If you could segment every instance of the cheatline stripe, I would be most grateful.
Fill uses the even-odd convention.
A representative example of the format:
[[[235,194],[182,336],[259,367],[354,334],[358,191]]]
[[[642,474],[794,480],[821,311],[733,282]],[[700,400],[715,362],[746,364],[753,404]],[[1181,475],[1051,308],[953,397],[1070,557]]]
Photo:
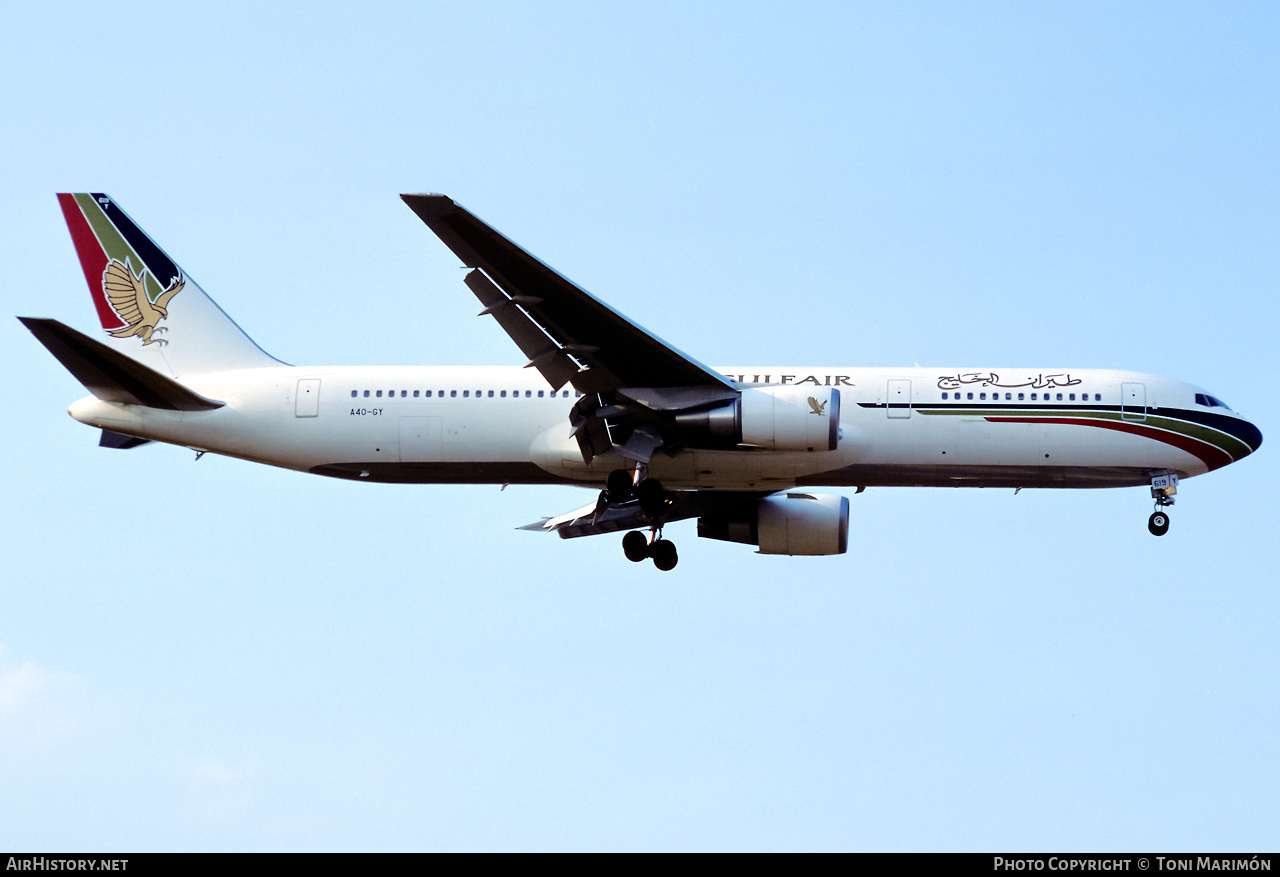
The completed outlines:
[[[1081,425],[1111,429],[1141,436],[1169,444],[1200,458],[1211,471],[1231,463],[1234,458],[1220,447],[1178,432],[1174,432],[1130,422],[1087,417],[1035,417],[989,416],[984,418],[991,422],[1042,423]]]
[[[1164,442],[1198,456],[1212,470],[1249,455],[1255,449],[1248,442],[1233,433],[1201,421],[1208,420],[1215,424],[1235,422],[1223,417],[1178,409],[1149,409],[1143,423],[1123,419],[1124,413],[1115,406],[1101,406],[1082,409],[1029,409],[1016,406],[922,406],[916,408],[922,415],[940,415],[981,417],[992,422],[1053,423],[1108,428]],[[1177,411],[1177,418],[1158,415],[1158,411]]]

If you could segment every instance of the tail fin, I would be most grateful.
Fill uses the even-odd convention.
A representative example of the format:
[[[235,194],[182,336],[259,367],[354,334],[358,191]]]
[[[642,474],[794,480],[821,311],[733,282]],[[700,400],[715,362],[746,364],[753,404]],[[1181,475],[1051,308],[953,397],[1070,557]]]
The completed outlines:
[[[281,364],[263,351],[107,196],[100,193],[63,194],[58,196],[108,344],[113,349],[160,372],[176,377],[206,372],[277,365]]]

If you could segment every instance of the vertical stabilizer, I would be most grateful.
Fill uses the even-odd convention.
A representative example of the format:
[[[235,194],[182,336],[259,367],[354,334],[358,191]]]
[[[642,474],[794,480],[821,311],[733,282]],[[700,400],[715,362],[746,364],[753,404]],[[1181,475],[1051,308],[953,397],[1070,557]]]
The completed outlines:
[[[160,372],[176,377],[215,371],[278,365],[278,361],[266,354],[109,197],[99,192],[58,195],[108,346]]]

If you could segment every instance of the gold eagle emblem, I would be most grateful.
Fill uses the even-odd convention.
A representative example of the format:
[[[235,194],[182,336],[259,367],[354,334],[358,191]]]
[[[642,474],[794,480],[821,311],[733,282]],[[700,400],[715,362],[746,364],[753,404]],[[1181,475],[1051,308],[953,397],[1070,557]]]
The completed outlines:
[[[119,329],[108,331],[113,337],[122,338],[137,336],[141,338],[144,346],[154,343],[166,345],[168,341],[152,336],[167,332],[166,328],[156,326],[158,322],[167,317],[167,304],[185,285],[185,277],[178,276],[153,302],[147,297],[145,286],[146,269],[139,275],[134,275],[129,264],[112,258],[103,273],[103,291],[113,310],[127,325]]]
[[[812,410],[815,415],[822,416],[827,402],[819,403],[817,399],[811,396],[807,400]]]

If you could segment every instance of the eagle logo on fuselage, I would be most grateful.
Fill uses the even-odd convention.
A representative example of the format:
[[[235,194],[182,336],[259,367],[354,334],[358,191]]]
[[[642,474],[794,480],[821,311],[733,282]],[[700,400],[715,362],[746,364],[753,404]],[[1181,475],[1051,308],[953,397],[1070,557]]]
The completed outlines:
[[[817,399],[811,396],[807,400],[814,414],[819,416],[823,416],[825,407],[828,402],[823,402],[819,403]]]
[[[153,302],[146,293],[146,267],[140,275],[135,275],[127,260],[123,263],[112,258],[103,272],[103,291],[113,310],[126,325],[118,329],[107,331],[115,338],[140,337],[144,346],[155,343],[166,345],[168,341],[152,336],[167,332],[166,328],[158,326],[159,321],[167,317],[167,307],[171,299],[185,287],[185,278],[180,275],[172,280],[169,286],[160,293]]]

